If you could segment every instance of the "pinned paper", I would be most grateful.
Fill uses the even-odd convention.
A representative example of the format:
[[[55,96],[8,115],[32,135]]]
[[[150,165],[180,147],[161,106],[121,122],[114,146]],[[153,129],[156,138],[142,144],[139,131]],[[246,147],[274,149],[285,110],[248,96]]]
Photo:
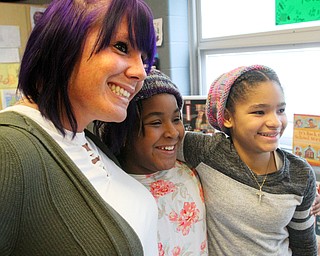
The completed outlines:
[[[10,106],[13,106],[21,97],[16,93],[16,89],[6,89],[4,90],[0,90],[1,100],[1,107],[2,109],[6,108]]]
[[[0,62],[0,89],[5,88],[16,88],[18,84],[18,74],[20,65],[19,63],[9,64],[1,64]]]
[[[0,63],[16,63],[20,62],[19,48],[0,48]]]
[[[0,25],[0,48],[18,48],[21,46],[20,31],[18,26],[8,26]]]

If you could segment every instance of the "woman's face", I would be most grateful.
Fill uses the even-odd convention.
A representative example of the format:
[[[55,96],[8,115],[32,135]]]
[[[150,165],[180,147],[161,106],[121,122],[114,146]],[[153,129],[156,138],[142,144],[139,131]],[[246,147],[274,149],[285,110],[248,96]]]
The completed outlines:
[[[171,94],[161,93],[163,94],[158,94],[142,101],[143,110],[141,114],[142,124],[143,122],[144,133],[140,132],[137,136],[138,131],[133,132],[135,138],[132,146],[128,146],[125,162],[125,170],[130,173],[137,174],[150,174],[159,171],[171,169],[175,165],[177,154],[177,150],[184,135],[184,129],[179,108],[178,109],[176,98]]]
[[[72,74],[69,84],[69,96],[75,115],[78,125],[78,131],[82,131],[92,120],[99,120],[107,122],[122,122],[126,117],[126,113],[129,102],[141,88],[142,82],[146,76],[142,58],[143,53],[133,48],[130,44],[128,36],[127,21],[123,19],[110,44],[107,48],[96,54],[90,56],[100,30],[96,29],[90,32],[84,46],[84,51]],[[67,124],[65,128],[70,128]]]

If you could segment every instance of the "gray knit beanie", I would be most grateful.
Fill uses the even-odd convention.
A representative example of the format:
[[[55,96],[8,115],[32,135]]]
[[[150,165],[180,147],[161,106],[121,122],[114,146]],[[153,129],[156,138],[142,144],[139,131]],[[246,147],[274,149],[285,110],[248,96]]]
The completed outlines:
[[[165,93],[171,94],[175,96],[179,109],[181,109],[182,108],[183,100],[181,95],[177,87],[171,80],[169,77],[160,71],[156,69],[152,69],[146,79],[144,80],[142,88],[136,95],[134,98],[134,101],[140,101],[140,100],[149,98],[154,95],[158,94]]]

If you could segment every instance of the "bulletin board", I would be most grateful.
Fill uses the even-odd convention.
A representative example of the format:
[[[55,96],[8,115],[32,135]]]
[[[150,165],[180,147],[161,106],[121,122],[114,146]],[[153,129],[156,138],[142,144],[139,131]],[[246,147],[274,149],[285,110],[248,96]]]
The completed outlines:
[[[43,10],[46,6],[32,6],[27,4],[1,3],[0,4],[0,110],[12,105],[19,99],[16,93],[18,82],[18,74],[20,66],[20,62],[29,36],[33,25],[33,14],[39,10]]]
[[[320,0],[276,0],[276,25],[280,25],[297,23],[304,22],[315,21],[320,20]]]

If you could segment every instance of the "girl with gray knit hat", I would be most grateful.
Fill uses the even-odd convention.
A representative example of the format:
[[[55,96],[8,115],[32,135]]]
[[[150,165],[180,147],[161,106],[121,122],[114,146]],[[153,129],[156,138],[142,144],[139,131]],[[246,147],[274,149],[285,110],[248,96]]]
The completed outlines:
[[[205,208],[201,186],[195,171],[183,163],[176,160],[178,148],[184,135],[184,129],[181,116],[182,97],[178,89],[168,76],[159,71],[154,69],[150,73],[145,80],[142,88],[129,105],[127,119],[121,123],[96,123],[96,129],[103,141],[110,147],[117,157],[123,169],[140,182],[151,192],[157,202],[159,215],[158,220],[158,243],[159,255],[208,255],[206,221]]]
[[[316,181],[314,171],[305,160],[283,150],[279,148],[279,140],[287,124],[287,118],[285,112],[286,105],[282,88],[276,73],[268,67],[260,65],[240,67],[222,75],[214,81],[209,90],[207,101],[207,115],[209,123],[219,131],[212,136],[193,132],[186,134],[183,143],[183,156],[178,157],[196,168],[203,186],[207,212],[208,238],[209,254],[217,256],[222,255],[258,255],[262,256],[279,255],[317,255],[317,243],[315,234],[314,217],[310,215],[310,210],[316,194]]]

